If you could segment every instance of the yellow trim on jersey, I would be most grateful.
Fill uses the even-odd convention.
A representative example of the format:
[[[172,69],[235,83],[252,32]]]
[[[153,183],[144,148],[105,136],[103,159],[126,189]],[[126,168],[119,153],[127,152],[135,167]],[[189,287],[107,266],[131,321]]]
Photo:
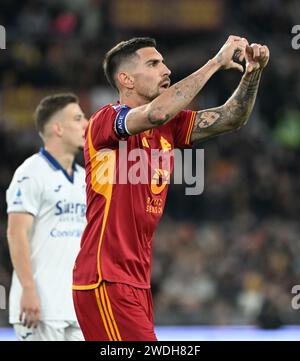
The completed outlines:
[[[75,290],[91,290],[97,288],[99,285],[99,283],[94,283],[96,284],[84,285],[72,285],[72,289]]]
[[[113,340],[108,327],[107,324],[102,307],[99,295],[99,290],[97,289],[99,288],[95,289],[95,293],[98,307],[100,314],[101,317],[107,334],[110,341],[114,341]]]
[[[116,150],[106,149],[98,151],[93,147],[91,132],[93,121],[93,118],[90,122],[88,130],[88,140],[89,154],[91,165],[91,181],[92,189],[97,193],[105,197],[105,206],[104,213],[98,246],[97,257],[97,269],[99,278],[97,283],[86,285],[72,285],[73,290],[86,290],[93,289],[99,286],[102,280],[102,277],[100,263],[100,258],[101,246],[105,228],[106,226],[111,200],[116,166]]]
[[[103,287],[105,296],[107,302],[108,308],[109,313],[113,323],[115,329],[117,334],[117,339],[118,337],[119,341],[122,341],[118,327],[113,314],[111,305],[108,294],[107,292],[105,283],[103,283]]]
[[[150,130],[146,130],[143,132],[146,136],[151,137],[153,134],[153,129],[148,129]]]
[[[105,315],[108,322],[108,326],[112,335],[114,341],[118,341],[117,337],[116,336],[115,331],[113,327],[112,321],[108,312],[105,301],[104,297],[103,284],[104,283],[102,283],[99,288],[100,292],[100,295],[104,312]]]
[[[142,137],[142,145],[145,147],[150,148],[149,144],[146,137]]]
[[[198,113],[193,111],[191,115],[190,121],[188,129],[185,140],[185,144],[190,144],[190,142],[191,134],[193,129],[196,116],[196,114]]]

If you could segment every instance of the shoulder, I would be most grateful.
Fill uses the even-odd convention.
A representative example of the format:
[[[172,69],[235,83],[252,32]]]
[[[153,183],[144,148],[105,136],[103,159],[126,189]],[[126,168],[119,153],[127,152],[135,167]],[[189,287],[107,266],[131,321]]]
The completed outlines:
[[[196,112],[191,110],[185,109],[183,110],[182,110],[170,121],[172,122],[176,122],[180,120],[185,121],[183,120],[188,120],[193,116],[197,113]]]
[[[181,110],[175,117],[171,119],[171,121],[167,123],[171,129],[177,133],[178,132],[184,132],[192,130],[193,126],[197,113],[196,111],[188,110]]]
[[[31,177],[35,177],[39,174],[44,174],[41,170],[42,167],[44,167],[43,160],[39,154],[40,153],[36,153],[28,158],[16,169],[15,174],[16,175],[25,175],[27,174],[31,176]]]
[[[102,107],[93,114],[90,119],[92,121],[100,121],[104,119],[106,120],[109,118],[115,119],[117,115],[124,113],[121,111],[124,111],[129,112],[127,111],[131,109],[126,105],[124,104],[112,104],[112,103],[106,105]]]
[[[42,187],[45,182],[45,171],[43,161],[38,153],[28,158],[16,169],[9,185],[8,189],[15,189],[16,187],[24,189],[31,188],[37,191]]]
[[[107,104],[96,111],[91,117],[91,121],[92,121],[106,117],[109,115],[114,115],[117,113],[118,109],[118,105],[111,104]]]
[[[170,121],[163,125],[161,126],[164,128],[169,130],[170,131],[175,132],[179,129],[180,130],[184,124],[189,123],[191,119],[192,119],[194,115],[192,114],[197,113],[190,110],[184,110],[186,109],[182,110],[173,117]]]

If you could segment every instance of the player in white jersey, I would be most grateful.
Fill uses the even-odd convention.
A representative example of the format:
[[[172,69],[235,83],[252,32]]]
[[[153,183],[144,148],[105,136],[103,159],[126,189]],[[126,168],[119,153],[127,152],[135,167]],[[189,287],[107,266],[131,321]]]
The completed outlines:
[[[43,99],[37,108],[35,115],[37,127],[45,146],[36,154],[27,159],[16,171],[7,192],[8,232],[8,240],[11,257],[14,268],[9,305],[9,320],[14,326],[18,340],[83,340],[82,334],[77,322],[72,299],[72,271],[76,255],[79,251],[81,235],[85,226],[85,213],[86,207],[84,170],[74,160],[75,154],[84,146],[84,133],[87,121],[78,103],[78,98],[72,94],[56,94]]]

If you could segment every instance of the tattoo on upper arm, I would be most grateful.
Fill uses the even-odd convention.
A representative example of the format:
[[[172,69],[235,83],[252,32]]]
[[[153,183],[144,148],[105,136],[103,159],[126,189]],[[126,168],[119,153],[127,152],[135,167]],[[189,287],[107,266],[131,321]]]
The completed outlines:
[[[198,127],[201,129],[202,128],[206,128],[212,126],[217,120],[220,116],[220,115],[218,112],[214,111],[205,111],[203,112],[198,112],[197,118],[199,119],[198,123]]]
[[[197,112],[197,113],[191,138],[192,141],[196,141],[201,139],[208,138],[215,135],[216,129],[220,129],[222,125],[224,117],[224,111],[222,107],[214,108],[207,110]]]
[[[161,125],[168,121],[170,119],[170,115],[168,114],[167,113],[164,117],[160,117],[160,116],[162,113],[162,108],[160,107],[155,108],[157,109],[153,109],[153,110],[148,112],[147,117],[149,123],[156,126]]]
[[[243,77],[238,87],[231,97],[227,101],[223,106],[218,107],[207,110],[197,112],[197,114],[192,135],[192,141],[194,141],[207,138],[237,129],[247,122],[253,108],[260,80],[261,70],[258,70]]]

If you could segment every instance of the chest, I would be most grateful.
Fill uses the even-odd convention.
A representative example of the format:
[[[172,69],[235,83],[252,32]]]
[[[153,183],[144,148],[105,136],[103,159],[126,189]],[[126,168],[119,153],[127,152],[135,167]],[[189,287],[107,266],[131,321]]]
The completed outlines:
[[[72,214],[75,215],[84,216],[85,212],[85,185],[83,177],[74,177],[74,181],[73,183],[66,179],[66,177],[62,174],[56,174],[56,176],[44,183],[44,184],[41,196],[40,209],[40,215],[51,212],[56,216]]]
[[[172,151],[174,148],[174,142],[172,132],[167,128],[158,129],[160,128],[155,128],[150,130],[143,132],[137,135],[135,141],[141,148],[147,151],[154,150],[159,151],[163,154]]]
[[[161,195],[169,182],[171,174],[173,170],[174,162],[174,142],[172,133],[167,128],[161,130],[157,128],[139,134],[131,138],[127,151],[128,163],[128,176],[130,183],[135,184],[142,183],[147,191],[154,195]]]

